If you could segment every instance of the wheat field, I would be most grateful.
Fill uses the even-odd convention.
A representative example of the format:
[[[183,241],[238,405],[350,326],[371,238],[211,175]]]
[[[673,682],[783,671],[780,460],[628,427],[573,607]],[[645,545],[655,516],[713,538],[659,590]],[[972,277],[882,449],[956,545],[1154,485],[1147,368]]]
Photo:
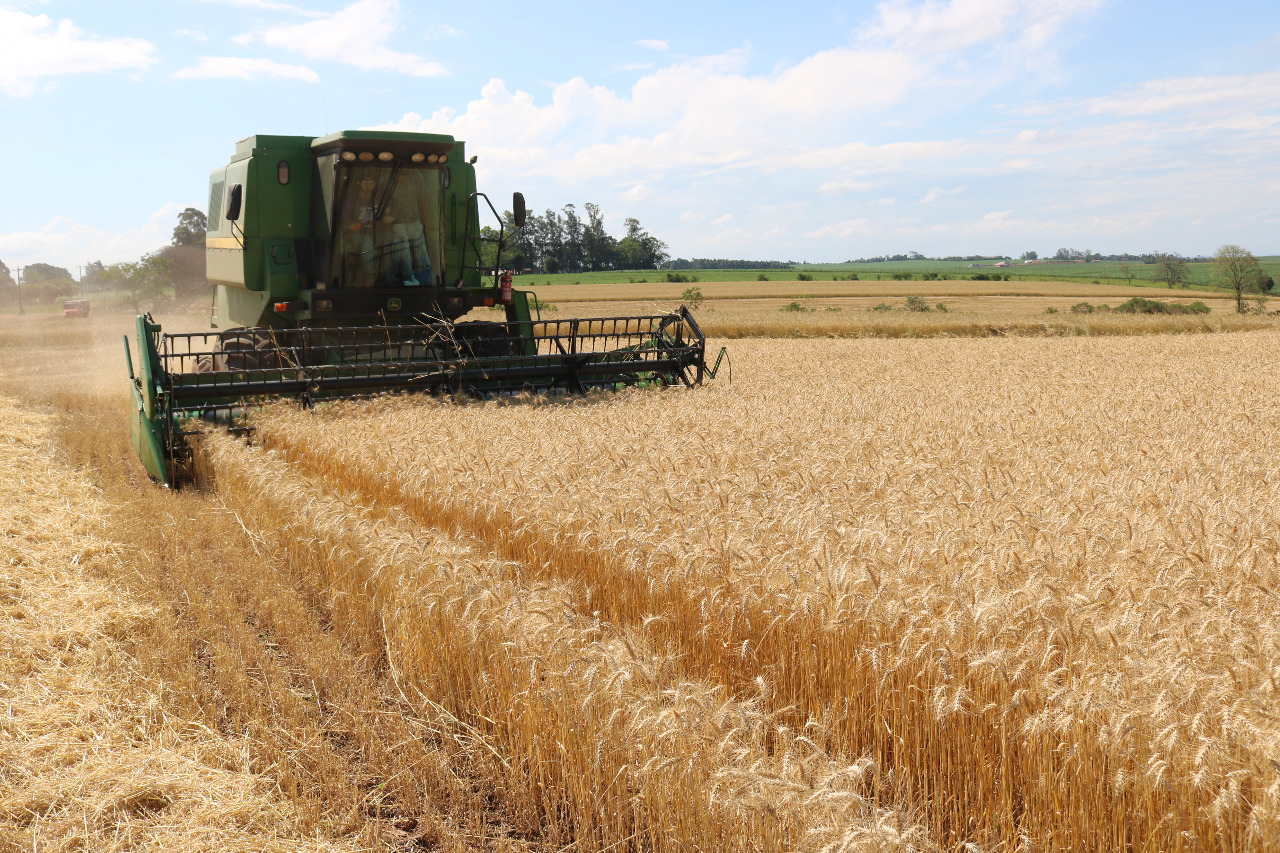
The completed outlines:
[[[13,850],[240,849],[519,851],[1163,851],[1280,849],[1280,715],[1278,385],[1266,358],[1280,342],[1274,331],[1092,337],[742,340],[731,343],[732,369],[701,389],[479,401],[392,397],[303,409],[284,404],[254,411],[252,442],[212,431],[199,441],[202,488],[168,493],[149,484],[127,448],[115,326],[105,317],[78,329],[50,320],[0,330],[4,590],[6,740],[0,743],[0,843]]]
[[[580,615],[632,630],[651,647],[675,656],[688,676],[741,694],[769,686],[763,708],[836,760],[871,762],[870,797],[911,815],[930,841],[950,850],[969,843],[984,849],[1267,849],[1280,837],[1280,729],[1276,469],[1277,381],[1249,355],[1275,346],[1274,336],[1257,334],[1099,340],[757,343],[734,346],[737,379],[692,393],[638,393],[557,404],[536,400],[465,405],[397,400],[311,412],[276,408],[258,419],[260,441],[294,467],[412,519],[478,538],[541,583],[563,584]]]

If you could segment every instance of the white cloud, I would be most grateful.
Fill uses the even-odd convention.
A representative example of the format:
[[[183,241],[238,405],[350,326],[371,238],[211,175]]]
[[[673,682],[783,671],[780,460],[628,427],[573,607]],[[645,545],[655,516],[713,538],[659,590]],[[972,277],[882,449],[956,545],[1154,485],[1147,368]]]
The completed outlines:
[[[272,11],[287,11],[305,15],[316,16],[323,13],[312,12],[292,4],[270,0],[204,0],[204,2],[216,2],[239,7],[260,9]]]
[[[207,35],[197,30],[189,28],[183,28],[173,33],[178,36],[188,38],[201,43],[206,43],[210,40]]]
[[[1021,51],[1043,49],[1071,20],[1091,15],[1105,0],[952,0],[943,3],[935,0],[913,3],[908,0],[890,0],[878,6],[879,20],[863,30],[864,39],[888,41],[901,48],[927,53],[953,53],[987,43]]]
[[[0,91],[15,97],[27,96],[35,92],[38,80],[70,74],[94,74],[124,69],[147,70],[156,60],[154,45],[144,40],[131,38],[103,39],[85,34],[69,20],[63,19],[56,22],[44,15],[32,15],[8,9],[0,9]]]
[[[397,28],[398,0],[358,0],[338,11],[305,23],[266,27],[239,37],[239,43],[259,41],[269,46],[289,50],[311,59],[338,62],[366,70],[389,70],[413,76],[443,76],[449,74],[439,63],[427,61],[416,55],[391,50],[386,44]]]
[[[57,217],[35,231],[0,234],[0,255],[11,268],[39,262],[52,264],[70,269],[93,260],[100,260],[106,263],[136,260],[169,244],[179,213],[188,206],[200,206],[198,202],[193,204],[167,203],[154,212],[143,225],[123,231],[110,231],[83,224],[66,217]]]
[[[641,77],[625,95],[576,77],[553,88],[548,104],[538,104],[529,92],[509,90],[502,79],[491,80],[463,112],[443,108],[427,118],[412,112],[381,129],[446,133],[486,145],[487,156],[518,158],[523,149],[555,150],[553,158],[530,159],[531,168],[575,181],[612,175],[624,180],[686,166],[713,168],[756,161],[780,163],[789,149],[795,149],[794,136],[811,128],[829,135],[858,113],[882,108],[904,98],[923,70],[904,55],[839,48],[819,53],[767,75],[753,76],[742,73],[748,57],[740,50],[678,63]]]
[[[879,185],[875,183],[848,179],[833,181],[828,181],[819,185],[818,192],[827,195],[841,194],[853,192],[861,192],[874,188]]]
[[[636,184],[621,194],[621,198],[631,201],[635,201],[650,197],[653,193],[652,188],[648,186],[644,181]]]
[[[878,233],[866,218],[857,218],[827,225],[807,233],[803,236],[813,239],[822,239],[834,237],[841,238],[848,238],[854,236],[869,236]]]
[[[465,32],[450,25],[446,24],[439,24],[428,29],[425,35],[425,39],[432,40],[443,38],[457,38],[466,36]]]
[[[659,51],[669,51],[669,44],[666,40],[650,39],[641,39],[634,42],[639,46],[649,49]]]
[[[718,225],[727,223],[733,219],[733,214],[725,214],[711,220],[712,224]]]
[[[304,66],[282,64],[270,60],[258,58],[223,57],[202,57],[198,65],[175,72],[172,76],[176,78],[193,79],[240,79],[247,80],[270,79],[292,79],[311,83],[320,82],[319,74]]]
[[[1092,115],[1109,115],[1123,117],[1148,116],[1161,113],[1199,111],[1214,113],[1246,107],[1252,112],[1280,108],[1280,70],[1262,73],[1178,78],[1149,81],[1119,94],[1080,101],[1078,108],[1081,112]]]
[[[965,186],[960,186],[951,189],[931,188],[925,196],[920,201],[921,204],[929,204],[943,197],[958,194],[963,192],[968,188]]]

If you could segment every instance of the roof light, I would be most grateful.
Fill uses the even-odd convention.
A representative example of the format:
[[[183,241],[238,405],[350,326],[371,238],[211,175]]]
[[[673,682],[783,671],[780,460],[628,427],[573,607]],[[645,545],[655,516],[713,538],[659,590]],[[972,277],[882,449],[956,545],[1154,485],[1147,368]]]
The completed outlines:
[[[440,154],[438,162],[442,164],[446,163],[448,160],[448,154]]]
[[[388,151],[383,151],[378,154],[378,158],[380,161],[387,162],[393,160],[394,156],[392,152]]]
[[[411,155],[411,161],[415,163],[421,163],[426,159],[426,155],[420,152]]]
[[[432,164],[437,163],[439,159],[439,154],[433,153],[427,156],[427,163]]]
[[[349,162],[356,160],[356,153],[352,151],[342,151],[341,156],[342,160]]]
[[[363,151],[358,154],[360,161],[365,162],[371,162],[374,158],[374,153],[367,151]]]

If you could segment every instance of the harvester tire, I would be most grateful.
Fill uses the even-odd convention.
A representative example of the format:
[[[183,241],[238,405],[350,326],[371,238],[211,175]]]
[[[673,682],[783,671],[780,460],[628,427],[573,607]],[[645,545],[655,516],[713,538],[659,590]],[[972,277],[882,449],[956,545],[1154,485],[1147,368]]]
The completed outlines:
[[[492,321],[471,321],[455,324],[454,335],[457,342],[460,355],[473,358],[506,357],[520,355],[523,351],[523,342],[518,334],[513,334],[506,324]]]
[[[243,329],[230,332],[220,337],[213,361],[214,369],[221,371],[240,371],[276,368],[280,366],[280,357],[269,335],[257,330]]]

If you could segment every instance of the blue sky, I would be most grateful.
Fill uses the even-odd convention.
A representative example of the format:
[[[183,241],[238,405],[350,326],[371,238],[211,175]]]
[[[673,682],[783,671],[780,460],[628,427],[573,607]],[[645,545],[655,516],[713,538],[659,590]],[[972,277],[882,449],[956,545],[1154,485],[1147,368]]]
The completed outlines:
[[[913,250],[929,255],[1052,252],[1059,248],[1207,253],[1230,241],[1260,254],[1280,253],[1280,4],[1231,0],[1211,4],[1125,0],[908,0],[808,3],[703,2],[442,4],[396,0],[169,0],[158,2],[0,0],[0,259],[10,265],[130,260],[166,244],[180,209],[205,206],[208,171],[228,158],[237,139],[254,133],[309,134],[366,126],[453,133],[477,156],[481,187],[497,200],[521,189],[535,211],[591,201],[601,205],[613,234],[633,215],[680,256],[829,261]]]

